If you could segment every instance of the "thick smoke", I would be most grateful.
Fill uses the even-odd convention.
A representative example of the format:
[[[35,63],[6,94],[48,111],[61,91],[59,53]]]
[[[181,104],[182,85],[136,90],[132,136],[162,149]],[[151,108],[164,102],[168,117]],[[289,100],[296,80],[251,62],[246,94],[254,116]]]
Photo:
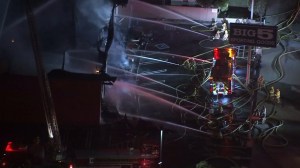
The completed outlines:
[[[112,8],[112,4],[110,0],[77,0],[77,7],[80,13],[84,16],[86,20],[94,25],[99,28],[101,28],[108,24],[108,22],[110,18]]]
[[[97,41],[101,33],[102,46],[101,44],[100,50],[103,52],[105,47],[104,46],[108,34],[107,30],[111,15],[113,5],[111,0],[78,0],[77,4],[79,19],[77,24],[79,37],[78,39],[80,40],[87,41],[88,44],[94,48],[98,47],[94,45]],[[107,63],[108,65],[107,73],[113,76],[117,76],[119,80],[124,80],[128,81],[128,79],[124,79],[124,76],[119,76],[123,74],[122,71],[128,67],[127,55],[125,51],[125,32],[124,28],[117,20],[117,18],[114,18],[114,38],[111,46],[108,53]],[[135,101],[132,100],[134,96],[132,94],[130,89],[126,87],[121,87],[117,85],[118,81],[111,87],[107,87],[105,98],[104,98],[106,102],[115,106],[119,110],[121,109],[127,112],[134,110],[135,106]],[[77,43],[81,43],[79,40]]]
[[[91,46],[96,43],[100,32],[104,27],[108,25],[111,15],[113,5],[111,0],[77,0],[77,7],[79,12],[82,17],[78,24],[79,30],[81,35],[85,37],[82,38],[90,38],[86,39]],[[124,35],[121,31],[120,25],[115,24],[114,35],[114,39],[108,54],[108,65],[110,65],[119,68],[126,68],[128,65],[127,57],[125,51],[124,39]],[[84,23],[86,21],[92,25],[88,28]]]
[[[108,63],[109,65],[117,67],[123,69],[128,67],[129,65],[126,52],[125,51],[126,46],[125,45],[125,35],[122,33],[120,25],[115,25],[114,41],[113,42],[110,51],[109,49]]]

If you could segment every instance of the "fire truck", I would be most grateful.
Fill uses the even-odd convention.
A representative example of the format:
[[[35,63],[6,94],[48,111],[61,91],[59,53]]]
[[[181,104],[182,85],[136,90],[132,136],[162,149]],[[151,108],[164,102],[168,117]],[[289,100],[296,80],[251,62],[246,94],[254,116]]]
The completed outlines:
[[[236,51],[232,48],[214,48],[213,53],[214,57],[213,58],[213,64],[211,70],[211,74],[209,79],[210,81],[210,92],[214,95],[231,95],[233,90],[233,81],[232,76],[234,72],[235,61]]]

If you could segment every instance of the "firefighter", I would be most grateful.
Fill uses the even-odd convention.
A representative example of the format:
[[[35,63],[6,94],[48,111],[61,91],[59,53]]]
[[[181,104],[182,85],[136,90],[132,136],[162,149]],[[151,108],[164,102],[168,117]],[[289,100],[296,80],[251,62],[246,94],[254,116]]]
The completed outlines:
[[[219,113],[223,113],[223,109],[222,104],[219,104]]]
[[[212,88],[211,92],[214,93],[215,92],[217,88],[216,89],[216,84],[214,83],[212,84]]]
[[[224,88],[226,91],[227,93],[229,89],[228,88],[226,84],[225,83]]]
[[[267,116],[267,113],[266,108],[264,105],[263,108],[260,110],[259,115],[261,119],[261,123],[264,124],[266,120]]]
[[[225,22],[223,22],[221,31],[223,32],[227,30],[227,23]]]
[[[194,88],[194,91],[191,96],[193,97],[197,96],[198,91],[197,88]]]
[[[278,89],[276,89],[275,96],[277,104],[278,103],[280,103],[280,90]]]
[[[267,113],[266,108],[264,105],[260,112],[260,116],[262,117],[266,117]]]
[[[215,39],[220,39],[220,31],[218,29],[214,37],[212,38]]]
[[[241,23],[245,24],[246,22],[246,21],[243,17]]]
[[[261,90],[262,86],[263,88],[264,83],[264,79],[262,75],[259,75],[258,79],[257,80],[257,84],[259,89]]]
[[[223,41],[228,40],[228,32],[227,28],[224,32],[223,39]]]
[[[223,18],[223,19],[222,23],[223,21],[222,26],[222,32],[225,32],[223,31],[228,30],[228,24],[229,24],[227,19],[225,18]]]
[[[273,86],[272,85],[269,91],[270,98],[273,99],[275,91]]]

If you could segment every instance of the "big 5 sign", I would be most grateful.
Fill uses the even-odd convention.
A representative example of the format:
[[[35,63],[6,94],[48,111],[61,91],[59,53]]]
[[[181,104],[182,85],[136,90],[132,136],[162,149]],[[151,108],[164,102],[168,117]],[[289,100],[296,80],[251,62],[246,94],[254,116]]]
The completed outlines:
[[[272,47],[276,47],[277,43],[277,26],[267,26],[263,25],[247,24],[232,23],[230,24],[229,43],[232,44],[249,45],[253,46]]]

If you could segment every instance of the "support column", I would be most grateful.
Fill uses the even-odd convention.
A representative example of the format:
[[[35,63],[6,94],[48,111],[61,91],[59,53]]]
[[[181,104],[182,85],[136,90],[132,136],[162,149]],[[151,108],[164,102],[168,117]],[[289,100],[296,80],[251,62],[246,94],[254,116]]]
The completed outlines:
[[[246,81],[245,85],[246,85],[247,88],[250,82],[250,80],[251,76],[250,78],[251,68],[251,62],[252,54],[251,49],[252,51],[252,46],[248,46],[248,51],[247,66]]]

